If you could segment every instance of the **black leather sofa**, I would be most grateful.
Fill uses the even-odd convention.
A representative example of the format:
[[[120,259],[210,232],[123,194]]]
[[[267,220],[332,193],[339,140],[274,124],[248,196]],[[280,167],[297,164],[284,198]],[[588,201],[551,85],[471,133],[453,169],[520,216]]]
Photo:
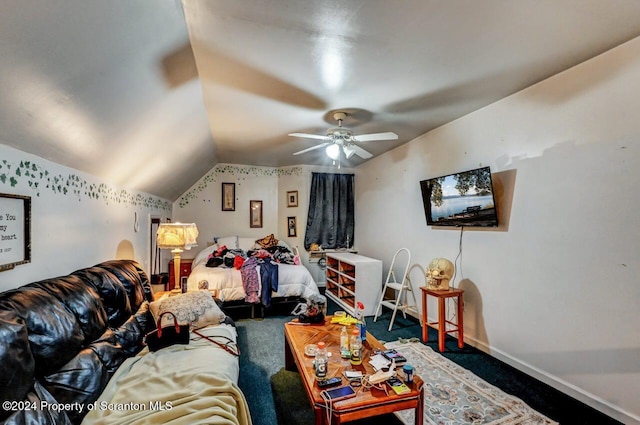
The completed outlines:
[[[69,275],[35,282],[0,294],[0,398],[2,405],[0,412],[0,424],[79,424],[87,412],[87,406],[98,398],[112,375],[125,359],[137,353],[142,347],[144,335],[156,327],[147,309],[152,295],[147,275],[137,262],[129,260],[113,260],[74,272]]]

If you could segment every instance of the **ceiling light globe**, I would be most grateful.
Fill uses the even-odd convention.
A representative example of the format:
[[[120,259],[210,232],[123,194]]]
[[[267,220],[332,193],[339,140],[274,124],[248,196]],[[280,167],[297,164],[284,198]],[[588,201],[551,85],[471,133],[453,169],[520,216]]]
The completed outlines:
[[[340,154],[340,147],[336,144],[332,144],[326,147],[326,154],[333,160],[339,159],[338,158]]]

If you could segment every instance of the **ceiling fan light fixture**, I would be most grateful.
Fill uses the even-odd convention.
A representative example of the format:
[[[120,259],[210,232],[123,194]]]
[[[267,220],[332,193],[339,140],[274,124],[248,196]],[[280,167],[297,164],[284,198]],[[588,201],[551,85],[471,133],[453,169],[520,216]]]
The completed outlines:
[[[333,113],[333,118],[338,122],[338,127],[328,129],[325,135],[302,133],[290,133],[289,136],[306,138],[323,140],[324,142],[293,153],[293,155],[297,155],[308,152],[312,150],[324,148],[328,157],[335,161],[339,159],[342,151],[347,159],[351,158],[354,154],[364,159],[368,159],[374,156],[371,153],[352,142],[363,142],[393,140],[398,140],[398,135],[392,132],[373,133],[356,135],[348,128],[343,127],[343,121],[347,118],[348,114],[344,112],[338,111]]]
[[[343,147],[343,151],[345,155],[346,158],[349,159],[352,157],[355,152],[355,148],[354,150],[353,147],[349,145],[344,145]]]
[[[326,152],[327,156],[333,160],[339,159],[338,158],[340,154],[340,147],[336,144],[330,144],[330,145],[326,147]]]

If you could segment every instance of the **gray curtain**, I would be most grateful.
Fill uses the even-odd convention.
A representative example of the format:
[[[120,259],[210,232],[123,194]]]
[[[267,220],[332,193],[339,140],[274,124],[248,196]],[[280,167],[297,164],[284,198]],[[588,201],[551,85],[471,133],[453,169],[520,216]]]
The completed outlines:
[[[308,251],[312,243],[317,243],[324,249],[348,248],[354,245],[354,174],[340,174],[312,173],[309,208],[304,242],[304,246]]]

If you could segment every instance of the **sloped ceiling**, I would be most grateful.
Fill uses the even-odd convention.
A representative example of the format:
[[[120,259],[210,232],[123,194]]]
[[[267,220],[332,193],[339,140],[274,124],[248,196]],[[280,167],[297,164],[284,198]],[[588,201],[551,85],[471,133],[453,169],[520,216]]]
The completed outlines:
[[[330,163],[321,148],[295,157],[292,153],[318,144],[318,140],[288,137],[291,132],[322,134],[336,125],[331,113],[338,110],[349,113],[344,125],[358,134],[392,131],[400,135],[397,141],[362,142],[361,146],[376,155],[581,62],[640,35],[640,2],[633,0],[499,0],[434,2],[421,0],[384,1],[230,0],[127,0],[4,0],[0,17],[0,142],[122,185],[174,200],[218,162],[274,166]],[[364,160],[354,156],[341,164],[355,167]]]
[[[97,176],[115,184],[174,200],[216,163],[215,147],[203,103],[200,83],[191,72],[187,79],[180,76],[193,60],[184,60],[179,54],[190,41],[180,2],[171,1],[42,0],[2,0],[0,17],[0,142],[53,161]]]

